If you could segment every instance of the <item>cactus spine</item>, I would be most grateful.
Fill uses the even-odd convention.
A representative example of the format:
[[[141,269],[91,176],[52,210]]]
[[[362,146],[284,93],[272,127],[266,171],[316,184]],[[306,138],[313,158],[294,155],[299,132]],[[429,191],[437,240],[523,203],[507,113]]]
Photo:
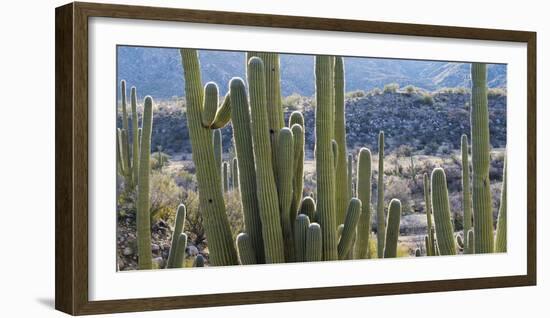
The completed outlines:
[[[378,177],[377,192],[378,196],[377,203],[377,248],[378,258],[382,258],[384,255],[384,249],[386,229],[385,217],[384,208],[384,133],[382,130],[379,134],[378,143],[379,152],[378,169]]]
[[[306,259],[307,237],[307,234],[310,223],[310,220],[308,216],[303,214],[301,214],[296,217],[294,225],[294,239],[295,249],[296,259],[295,257],[296,262],[304,262]]]
[[[178,238],[183,231],[186,214],[186,209],[185,205],[181,204],[177,208],[174,231],[172,232],[171,245],[167,262],[167,268],[171,268],[175,267],[174,262],[175,253],[178,248]]]
[[[427,172],[423,176],[424,196],[426,209],[427,227],[427,231],[429,235],[427,236],[428,242],[427,240],[426,252],[428,256],[434,256],[434,247],[433,249],[434,242],[433,237],[431,234],[433,228],[432,217],[431,199],[430,190],[430,185],[429,178]]]
[[[241,233],[236,237],[236,242],[240,263],[242,265],[257,264],[256,254],[254,250],[253,244],[251,239],[247,233]]]
[[[473,189],[472,193],[475,241],[475,253],[492,253],[494,248],[492,202],[489,176],[490,154],[489,123],[487,92],[487,82],[486,65],[482,63],[472,63],[471,70],[472,85],[471,102],[471,131],[472,145]]]
[[[461,140],[462,171],[462,180],[463,196],[462,200],[463,210],[463,227],[464,233],[468,233],[472,228],[472,205],[470,189],[470,178],[468,150],[468,139],[466,135],[462,135]]]
[[[233,130],[233,136],[235,143],[235,149],[237,157],[239,184],[245,224],[245,229],[251,240],[256,254],[256,259],[258,263],[265,263],[262,233],[262,228],[258,203],[256,183],[256,172],[254,162],[253,143],[252,139],[251,124],[249,105],[243,80],[239,78],[233,78],[230,83],[230,96],[232,107],[231,113]]]
[[[361,148],[359,152],[357,166],[357,188],[356,190],[358,199],[362,202],[361,212],[358,225],[357,226],[357,241],[355,245],[355,257],[359,259],[364,259],[368,257],[368,251],[371,228],[371,209],[370,205],[371,199],[371,179],[372,175],[371,162],[371,153],[369,149],[365,148]]]
[[[216,163],[212,141],[212,131],[202,126],[202,111],[204,107],[204,94],[202,90],[199,61],[197,51],[193,49],[180,49],[184,73],[187,111],[187,118],[194,162],[196,167],[196,174],[199,191],[199,207],[204,219],[204,227],[208,238],[210,257],[210,263],[215,266],[226,265],[234,265],[238,263],[236,250],[233,243],[230,227],[225,211],[225,205],[223,197],[219,167]]]
[[[495,252],[501,253],[505,253],[507,250],[507,180],[507,163],[505,158],[503,173],[503,181],[501,191],[501,195],[499,212],[498,217],[495,243]]]
[[[259,208],[262,226],[262,234],[264,245],[265,259],[266,263],[281,263],[285,261],[283,236],[282,231],[279,212],[279,203],[273,170],[272,155],[270,144],[270,131],[269,133],[264,67],[262,60],[256,57],[249,59],[247,72],[249,83],[249,94],[252,123],[252,134],[254,155],[256,168],[256,177]]]
[[[347,154],[346,139],[345,114],[345,104],[344,97],[345,93],[344,74],[344,65],[342,57],[336,57],[334,67],[334,105],[335,109],[334,114],[334,139],[338,145],[338,149],[335,160],[336,162],[336,172],[335,176],[336,180],[335,188],[336,212],[336,223],[339,224],[344,222],[347,205],[350,198],[348,186],[348,177],[346,159]]]
[[[436,231],[438,251],[442,255],[455,255],[456,252],[453,227],[451,219],[451,214],[449,204],[447,185],[445,173],[442,168],[437,168],[433,170],[431,178],[432,186],[432,202]]]
[[[140,164],[139,177],[137,207],[137,215],[136,219],[137,227],[138,253],[138,261],[139,269],[152,269],[151,231],[150,220],[150,164],[149,166],[150,159],[152,124],[152,97],[146,96],[144,103],[144,109],[142,127],[142,140],[140,158],[140,162],[145,164]]]
[[[334,93],[333,58],[329,56],[315,56],[316,97],[317,105],[315,111],[316,122],[315,137],[316,142],[315,149],[317,181],[317,194],[318,198],[317,202],[318,220],[322,229],[323,243],[323,261],[338,260],[336,229],[335,190],[334,158],[332,147],[332,137],[334,118]]]
[[[134,184],[138,184],[139,166],[139,154],[140,152],[139,147],[140,143],[139,138],[139,129],[137,107],[137,97],[136,88],[132,86],[131,91],[131,98],[132,120],[132,132],[133,136],[132,140],[133,142],[132,153],[132,157],[133,161],[132,162],[133,180]]]
[[[348,256],[353,244],[357,226],[361,212],[361,201],[356,198],[352,198],[349,202],[346,213],[344,226],[338,246],[338,255],[339,259],[344,259]]]
[[[397,256],[397,249],[399,233],[401,214],[401,204],[400,200],[396,199],[392,199],[389,205],[388,220],[386,231],[386,241],[384,251],[384,258],[393,258]]]
[[[294,214],[290,209],[293,197],[293,190],[294,162],[294,137],[291,130],[285,126],[279,132],[277,140],[277,162],[279,163],[277,171],[277,182],[279,205],[284,242],[285,254],[285,258],[287,262],[293,262],[295,258],[292,225],[294,218],[290,219]]]
[[[323,247],[322,238],[323,238],[322,233],[321,226],[317,223],[310,223],[306,236],[306,262],[315,262],[322,261],[323,250],[322,245]]]
[[[180,233],[177,237],[177,241],[176,248],[174,252],[173,262],[171,267],[169,268],[180,268],[184,267],[185,254],[185,250],[187,245],[187,235],[184,233]]]

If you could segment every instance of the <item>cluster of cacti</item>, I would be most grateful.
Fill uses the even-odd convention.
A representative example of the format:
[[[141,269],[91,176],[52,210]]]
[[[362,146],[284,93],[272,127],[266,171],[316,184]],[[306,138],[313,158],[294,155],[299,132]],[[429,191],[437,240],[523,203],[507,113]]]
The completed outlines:
[[[229,91],[219,108],[217,84],[209,83],[202,87],[197,50],[182,48],[181,53],[184,72],[188,124],[197,176],[201,211],[208,240],[211,264],[220,265],[274,263],[368,258],[371,229],[371,196],[372,162],[370,149],[362,148],[358,153],[355,184],[353,180],[353,155],[348,156],[346,144],[344,90],[344,63],[341,57],[315,56],[315,146],[316,190],[314,195],[303,197],[305,124],[301,112],[293,112],[285,127],[280,91],[279,56],[274,53],[248,53],[246,62],[247,84],[241,78],[233,78],[229,84]],[[472,102],[472,114],[473,210],[467,211],[470,191],[464,191],[465,218],[471,219],[473,214],[474,225],[465,221],[465,236],[455,237],[451,220],[445,173],[440,167],[432,172],[430,187],[429,177],[424,175],[424,187],[428,228],[425,240],[427,256],[457,254],[457,243],[464,252],[502,250],[505,245],[505,206],[501,209],[496,243],[493,243],[493,228],[491,223],[491,238],[481,242],[487,236],[490,193],[488,189],[488,162],[489,152],[486,96],[483,101],[485,68],[475,64],[472,68],[473,87]],[[377,230],[377,252],[379,258],[398,257],[401,214],[401,202],[395,198],[390,201],[386,220],[384,189],[384,133],[380,131],[378,146],[378,173],[376,218]],[[245,225],[244,231],[233,240],[228,224],[223,193],[231,188],[237,189],[241,199]],[[222,161],[221,130],[230,121],[232,125],[235,157],[230,163]],[[468,145],[465,135],[462,140],[463,166],[468,169]],[[469,188],[469,171],[463,173],[463,186]],[[418,256],[422,255],[419,249],[412,252]],[[503,184],[503,202],[507,198]]]

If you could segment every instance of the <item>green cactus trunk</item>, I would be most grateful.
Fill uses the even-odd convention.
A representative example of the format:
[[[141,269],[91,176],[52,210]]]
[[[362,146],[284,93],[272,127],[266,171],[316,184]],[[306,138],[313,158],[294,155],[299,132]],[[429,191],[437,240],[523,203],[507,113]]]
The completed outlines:
[[[213,121],[217,111],[219,101],[218,98],[218,89],[217,85],[213,82],[206,83],[204,91],[205,97],[204,105],[202,113],[202,124],[204,128],[209,128]]]
[[[223,186],[224,192],[228,192],[229,190],[229,166],[227,162],[223,162],[222,166],[223,168]]]
[[[467,233],[465,245],[466,247],[464,251],[464,254],[474,254],[475,251],[474,248],[475,241],[474,236],[474,230],[472,229],[467,232]]]
[[[507,159],[505,159],[503,173],[503,181],[501,191],[500,205],[497,223],[496,237],[495,242],[495,252],[500,253],[505,253],[507,250],[507,169],[506,165]]]
[[[138,263],[139,269],[152,269],[151,231],[150,220],[150,165],[148,164],[150,161],[151,141],[152,127],[152,97],[146,96],[144,103],[144,108],[142,128],[142,140],[140,158],[140,163],[137,205],[137,215],[136,220],[138,247]]]
[[[225,211],[225,205],[221,187],[220,168],[216,161],[212,141],[212,130],[202,126],[202,114],[204,99],[204,93],[202,89],[199,61],[197,51],[193,49],[180,49],[184,73],[187,111],[187,118],[194,162],[196,167],[196,174],[199,191],[199,208],[204,218],[204,227],[208,240],[210,256],[209,260],[212,265],[217,266],[238,264],[237,255],[234,245],[228,220]]]
[[[133,144],[132,151],[132,163],[133,183],[136,184],[138,183],[139,169],[139,152],[140,154],[139,145],[139,128],[137,106],[137,97],[136,88],[132,86],[131,91],[131,98],[132,120],[132,140]]]
[[[266,263],[283,263],[285,260],[283,235],[280,219],[278,194],[276,187],[275,178],[273,172],[272,153],[270,145],[270,133],[268,123],[268,117],[265,82],[264,65],[261,59],[257,58],[250,58],[248,65],[248,74],[252,131],[253,146],[256,169],[256,178],[257,190],[262,229],[262,234],[264,245],[265,259]]]
[[[352,198],[349,203],[345,217],[344,227],[338,246],[338,255],[339,259],[345,259],[347,258],[352,247],[356,231],[357,225],[361,212],[361,208],[362,204],[360,200],[356,198]]]
[[[297,124],[293,124],[291,128],[294,138],[294,164],[293,187],[292,201],[290,209],[290,213],[291,220],[295,219],[297,215],[299,206],[302,199],[303,192],[304,172],[304,159],[305,151],[304,153],[305,137],[303,125]]]
[[[361,213],[357,227],[357,241],[355,245],[355,257],[359,259],[367,259],[369,254],[368,250],[371,228],[371,180],[372,176],[371,161],[371,153],[369,149],[365,148],[361,148],[359,152],[357,166],[357,197],[362,203]]]
[[[386,241],[384,251],[384,258],[393,258],[397,257],[397,250],[399,234],[400,229],[401,209],[401,202],[397,199],[392,199],[389,205],[388,222],[386,232]]]
[[[178,238],[183,231],[186,214],[186,209],[185,205],[181,204],[177,208],[174,231],[172,232],[171,245],[167,262],[167,268],[174,268],[174,260],[175,252],[178,248]]]
[[[264,245],[262,237],[262,228],[258,203],[256,180],[256,172],[254,162],[253,143],[252,139],[250,111],[244,83],[241,78],[233,78],[230,83],[230,96],[232,107],[232,115],[233,137],[235,144],[235,148],[239,173],[239,185],[245,225],[245,229],[251,240],[255,253],[257,262],[261,264],[265,262],[264,251]]]
[[[348,200],[354,197],[353,188],[353,157],[350,153],[347,157],[347,186]]]
[[[256,254],[254,250],[253,243],[250,237],[247,233],[240,233],[236,238],[236,242],[240,264],[242,265],[257,264]]]
[[[296,217],[294,225],[294,239],[296,258],[296,262],[303,262],[306,260],[307,238],[307,234],[310,223],[310,220],[308,216],[303,214],[301,214]]]
[[[433,238],[431,234],[433,228],[432,217],[431,199],[430,190],[430,184],[429,177],[426,172],[423,176],[424,196],[426,209],[427,227],[427,231],[429,235],[427,236],[428,240],[428,243],[426,247],[426,252],[428,256],[434,256],[433,244],[434,246]]]
[[[335,189],[336,211],[336,223],[340,224],[344,222],[346,211],[350,197],[348,188],[349,176],[347,172],[346,158],[347,154],[346,139],[345,114],[345,99],[344,63],[342,57],[336,57],[334,68],[334,98],[335,102],[334,121],[334,139],[338,145],[338,149],[336,157]]]
[[[290,218],[295,214],[290,210],[293,197],[293,192],[294,162],[294,137],[291,130],[285,126],[279,132],[277,146],[277,161],[278,163],[277,182],[279,205],[284,242],[285,254],[286,262],[293,262],[295,258],[293,230],[292,230],[294,218]]]
[[[303,214],[308,216],[311,222],[316,222],[316,206],[315,202],[312,197],[308,196],[302,200],[299,213]]]
[[[130,150],[129,137],[129,125],[127,108],[126,95],[126,83],[123,79],[121,82],[121,95],[122,117],[122,121],[123,129],[122,142],[122,152],[124,160],[125,165],[127,168],[125,171],[125,176],[128,188],[133,188],[133,176],[131,154]]]
[[[379,134],[378,145],[379,151],[377,192],[378,196],[377,203],[377,248],[378,258],[383,258],[384,254],[384,245],[386,240],[385,236],[386,232],[386,225],[384,209],[384,133],[382,130]]]
[[[489,176],[490,156],[489,121],[487,93],[487,82],[486,65],[482,63],[472,63],[471,70],[472,85],[471,102],[471,126],[473,181],[472,179],[473,189],[472,194],[475,241],[475,253],[492,253],[494,249],[492,201]]]
[[[232,162],[232,187],[234,191],[238,191],[239,187],[239,176],[238,163],[238,159],[235,157]]]
[[[332,149],[334,114],[334,93],[333,58],[329,56],[315,56],[316,99],[317,103],[316,109],[315,150],[317,181],[317,203],[318,219],[322,229],[323,243],[323,261],[338,260],[336,229],[337,227],[336,219],[334,162],[337,158],[334,158]]]
[[[463,217],[463,229],[465,234],[469,232],[472,228],[472,205],[470,187],[470,173],[468,149],[468,139],[466,135],[462,135],[461,140],[461,146],[462,168],[462,195]]]
[[[455,241],[448,196],[447,183],[445,173],[442,168],[437,168],[433,170],[431,178],[432,186],[432,202],[437,240],[437,244],[440,255],[456,255]]]
[[[214,154],[215,158],[216,170],[220,177],[220,186],[223,190],[222,167],[223,142],[222,137],[221,130],[218,129],[213,131],[213,144]]]
[[[306,236],[306,262],[315,262],[322,261],[323,249],[322,237],[323,238],[321,227],[318,223],[310,223]]]
[[[125,162],[124,153],[122,152],[123,144],[123,129],[117,128],[116,133],[116,140],[117,144],[116,146],[117,166],[119,173],[123,176],[125,176],[127,167],[126,166]]]
[[[176,249],[174,252],[173,263],[171,267],[169,268],[183,268],[184,266],[185,255],[185,251],[187,244],[187,236],[185,233],[181,233],[177,236],[177,240]]]

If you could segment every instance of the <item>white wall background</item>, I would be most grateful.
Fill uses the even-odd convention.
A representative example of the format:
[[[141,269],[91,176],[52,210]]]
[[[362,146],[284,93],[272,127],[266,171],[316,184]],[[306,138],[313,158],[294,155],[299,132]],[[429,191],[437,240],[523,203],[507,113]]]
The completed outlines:
[[[3,317],[35,316],[44,317],[57,317],[63,315],[53,310],[54,283],[54,9],[65,1],[5,1],[0,12],[1,34],[0,65],[0,298],[0,312]],[[544,1],[529,0],[508,2],[469,0],[450,2],[432,1],[412,2],[403,0],[383,1],[361,1],[343,0],[328,2],[305,0],[265,0],[199,1],[195,0],[175,1],[162,0],[114,1],[103,0],[108,2],[141,4],[159,6],[357,19],[527,30],[538,32],[538,190],[538,263],[539,275],[537,287],[517,288],[363,298],[278,304],[240,306],[132,314],[139,317],[180,317],[184,314],[205,317],[275,317],[304,315],[322,317],[333,317],[345,314],[366,316],[380,314],[408,317],[463,317],[469,312],[475,316],[519,317],[530,313],[537,317],[548,313],[546,302],[550,293],[550,276],[548,268],[550,236],[541,226],[550,222],[550,217],[545,213],[550,207],[543,199],[547,194],[549,170],[542,164],[550,159],[550,147],[546,141],[550,133],[550,126],[543,123],[550,118],[550,110],[542,106],[549,102],[544,87],[550,86],[550,65],[546,60],[550,55],[550,25]]]

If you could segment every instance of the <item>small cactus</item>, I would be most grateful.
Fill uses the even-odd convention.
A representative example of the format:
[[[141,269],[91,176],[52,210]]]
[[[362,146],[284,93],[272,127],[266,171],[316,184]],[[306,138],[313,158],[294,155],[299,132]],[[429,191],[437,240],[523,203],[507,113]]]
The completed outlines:
[[[352,198],[349,202],[346,213],[344,226],[338,246],[338,255],[339,259],[343,259],[347,257],[352,246],[353,240],[361,212],[361,201],[356,198]]]
[[[320,225],[317,223],[311,223],[309,226],[306,237],[306,262],[315,262],[322,261],[322,231]]]
[[[501,191],[501,195],[499,212],[498,217],[495,243],[495,252],[500,253],[505,253],[507,250],[507,180],[507,175],[506,158],[504,164],[503,177],[503,181]]]
[[[386,225],[384,209],[384,133],[382,130],[379,134],[378,144],[379,150],[378,173],[378,179],[377,190],[378,194],[377,209],[377,246],[378,258],[384,258],[384,249],[386,229]]]
[[[446,178],[444,170],[441,168],[437,168],[433,170],[431,179],[432,185],[432,201],[438,248],[441,255],[455,255],[456,253],[454,234],[451,219]]]
[[[304,214],[301,214],[296,217],[294,224],[294,239],[296,258],[295,257],[296,262],[303,262],[306,260],[307,238],[307,234],[310,223],[310,220],[308,216]]]
[[[306,215],[309,217],[310,221],[315,222],[316,220],[316,207],[315,202],[312,197],[308,196],[302,200],[299,213],[302,214]]]
[[[241,265],[257,264],[257,261],[252,241],[247,233],[241,233],[237,236],[236,241],[237,249],[240,262]]]
[[[431,199],[430,188],[430,183],[429,178],[427,173],[423,174],[424,196],[426,209],[427,227],[427,233],[431,234],[433,228],[432,217]],[[433,237],[429,234],[427,237],[428,241],[426,245],[427,256],[434,256],[433,243]]]
[[[369,254],[368,251],[371,228],[371,178],[372,174],[371,165],[371,153],[369,149],[365,148],[361,148],[358,158],[357,167],[357,188],[356,190],[358,199],[361,200],[362,204],[361,213],[357,227],[357,241],[355,245],[355,254],[358,259],[363,259],[367,258]]]
[[[179,233],[177,241],[176,248],[174,252],[173,262],[170,268],[180,268],[184,267],[185,253],[185,252],[187,245],[187,235],[184,233]]]
[[[388,211],[388,222],[386,230],[386,240],[384,252],[384,258],[395,258],[397,255],[397,249],[399,233],[400,226],[401,212],[401,202],[397,199],[392,199],[390,202]]]
[[[167,262],[167,268],[171,268],[175,267],[174,264],[174,260],[175,252],[178,248],[178,239],[181,233],[183,233],[184,224],[186,216],[186,208],[184,204],[180,204],[177,209],[174,229],[172,233],[171,245],[170,250],[169,256]]]

